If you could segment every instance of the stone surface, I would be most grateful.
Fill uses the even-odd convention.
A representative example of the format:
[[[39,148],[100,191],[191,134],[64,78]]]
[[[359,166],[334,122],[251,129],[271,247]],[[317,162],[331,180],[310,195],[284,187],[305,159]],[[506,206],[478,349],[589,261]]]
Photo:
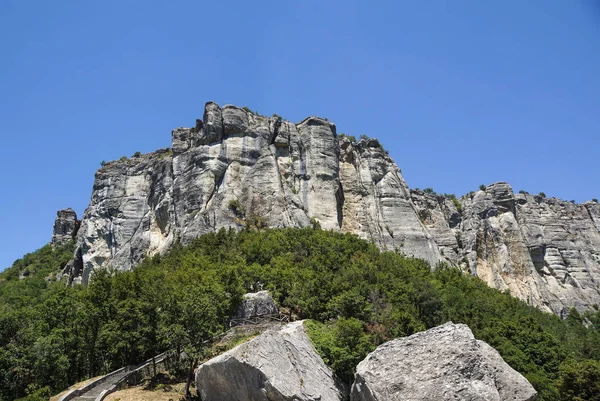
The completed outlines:
[[[172,148],[106,164],[96,174],[91,201],[84,214],[78,234],[74,259],[62,272],[72,282],[86,282],[95,268],[131,269],[146,256],[166,251],[177,239],[186,244],[203,234],[223,228],[262,227],[305,227],[317,220],[324,229],[354,233],[377,244],[381,249],[398,250],[407,255],[423,258],[433,266],[440,262],[447,262],[481,278],[493,287],[504,290],[538,307],[558,314],[573,307],[583,310],[600,303],[600,205],[593,201],[580,205],[555,199],[514,193],[508,183],[497,183],[458,199],[423,191],[410,191],[398,167],[375,139],[362,139],[356,142],[337,135],[335,125],[325,119],[312,116],[296,124],[277,117],[264,117],[232,105],[221,107],[209,101],[193,128],[178,128],[172,131]]]
[[[504,362],[498,353],[486,343],[475,339],[471,331],[466,325],[447,323],[441,326],[408,337],[396,339],[381,345],[358,365],[354,383],[351,393],[350,401],[392,401],[409,400],[413,401],[446,400],[485,401],[531,401],[537,397],[537,393],[528,381]]]
[[[456,219],[449,208],[449,198],[413,191],[412,197],[420,215],[425,216],[425,223],[444,256],[452,263],[479,277],[493,287],[503,290],[509,290],[511,294],[541,309],[563,315],[572,306],[582,311],[600,303],[600,205],[596,202],[590,202],[580,205],[554,198],[547,198],[525,194],[514,194],[509,184],[500,182],[461,198],[458,202],[461,206],[460,216]]]
[[[87,283],[93,269],[110,267],[122,270],[129,270],[146,256],[165,251],[177,238],[184,244],[205,233],[223,228],[241,228],[247,225],[275,227],[306,227],[315,219],[323,228],[355,233],[362,237],[373,240],[382,248],[402,250],[406,254],[424,258],[435,265],[442,258],[431,235],[419,220],[408,189],[398,168],[374,139],[352,143],[347,139],[338,138],[334,124],[322,118],[310,117],[297,124],[274,117],[259,116],[232,105],[221,107],[209,101],[205,107],[203,119],[197,120],[194,128],[178,128],[172,131],[172,152],[164,150],[129,159],[107,163],[96,174],[91,201],[83,216],[74,259],[63,272],[71,281]]]
[[[259,316],[272,315],[277,315],[279,311],[273,299],[268,291],[261,291],[254,293],[248,293],[243,296],[243,300],[239,306],[234,318],[239,319],[247,319]]]
[[[57,211],[57,216],[54,223],[53,232],[51,243],[54,245],[62,245],[74,239],[80,224],[75,211],[70,208]]]
[[[203,401],[318,401],[333,401],[346,399],[348,393],[337,381],[333,374],[318,355],[305,332],[302,320],[287,325],[279,330],[270,330],[201,365],[196,371],[196,387]]]

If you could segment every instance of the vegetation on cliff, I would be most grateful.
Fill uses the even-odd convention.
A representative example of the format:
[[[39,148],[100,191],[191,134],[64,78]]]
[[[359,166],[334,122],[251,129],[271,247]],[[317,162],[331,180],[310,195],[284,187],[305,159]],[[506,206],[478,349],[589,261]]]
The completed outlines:
[[[223,330],[226,318],[237,305],[245,292],[268,289],[278,303],[296,318],[310,318],[309,333],[322,357],[344,380],[351,381],[355,366],[374,347],[387,340],[433,327],[449,320],[469,325],[476,337],[495,347],[509,364],[527,377],[540,393],[540,400],[569,400],[584,399],[587,383],[598,374],[600,357],[600,314],[591,312],[583,316],[573,311],[566,321],[542,312],[455,269],[440,266],[433,272],[424,261],[378,250],[376,246],[351,235],[309,228],[230,231],[223,230],[203,236],[185,247],[177,245],[168,254],[147,259],[133,271],[121,272],[97,271],[89,287],[66,287],[63,283],[44,280],[49,273],[63,266],[73,248],[71,244],[55,248],[45,247],[25,257],[0,276],[0,400],[11,400],[20,397],[30,400],[42,399],[79,380],[144,360],[168,348],[184,350],[200,359],[209,350],[201,342]]]

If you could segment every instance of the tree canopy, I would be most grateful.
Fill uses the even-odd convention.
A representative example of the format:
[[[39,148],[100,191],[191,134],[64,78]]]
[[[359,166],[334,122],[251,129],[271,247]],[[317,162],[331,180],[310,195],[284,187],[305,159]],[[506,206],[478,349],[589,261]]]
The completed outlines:
[[[390,339],[415,333],[448,321],[467,324],[478,338],[491,344],[513,368],[525,375],[540,393],[540,400],[584,400],[590,384],[597,377],[600,358],[599,312],[573,313],[565,320],[543,312],[488,286],[477,278],[442,264],[433,270],[426,262],[397,253],[380,251],[376,246],[353,235],[307,228],[303,229],[225,230],[205,235],[185,246],[177,244],[165,255],[148,258],[131,271],[101,269],[94,273],[90,285],[69,287],[47,276],[63,267],[73,253],[73,245],[46,247],[26,256],[0,275],[0,400],[12,400],[18,397],[33,401],[57,392],[80,380],[143,361],[167,349],[183,350],[199,359],[205,351],[203,343],[223,330],[226,319],[238,305],[244,293],[268,289],[279,305],[297,319],[313,319],[307,325],[309,334],[320,354],[343,380],[351,382],[356,365],[376,346]]]

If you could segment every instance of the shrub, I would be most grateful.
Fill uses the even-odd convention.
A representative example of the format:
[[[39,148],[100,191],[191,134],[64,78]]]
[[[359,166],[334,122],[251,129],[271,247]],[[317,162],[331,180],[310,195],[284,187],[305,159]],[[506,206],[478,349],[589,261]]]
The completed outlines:
[[[593,198],[592,201],[596,203],[598,203],[598,199],[597,198]]]
[[[562,400],[569,400],[576,401],[583,400],[600,401],[600,362],[592,360],[586,360],[579,362],[569,361],[560,366],[560,378],[558,382],[558,389]]]
[[[455,207],[459,213],[462,213],[462,205],[459,201],[454,194],[447,195],[452,201]]]
[[[281,123],[283,119],[282,117],[275,113],[271,116],[274,118],[279,122]]]
[[[245,105],[242,109],[248,113],[253,114],[255,113],[251,110],[251,109],[246,106]]]
[[[134,157],[136,158],[141,156],[141,152],[137,151],[136,151],[133,156]]]
[[[323,358],[323,359],[342,380],[349,384],[353,382],[355,369],[359,362],[365,358],[368,353],[374,350],[369,334],[365,333],[365,323],[357,318],[352,317],[350,318],[342,318],[336,321],[332,324],[325,324],[310,320],[305,323],[306,330],[316,350]]]
[[[434,189],[429,187],[427,189],[426,187],[423,191],[426,193],[431,194],[435,194],[437,193],[433,190]]]
[[[537,195],[542,198],[546,198],[546,194],[543,192],[541,192]]]
[[[123,161],[127,161],[129,160],[127,156],[123,156],[118,160]]]
[[[528,192],[524,190],[520,190],[519,193],[520,194],[529,195],[529,192]]]
[[[238,199],[233,199],[229,201],[228,205],[228,209],[232,211],[236,217],[240,217],[238,218],[244,217],[245,213],[245,211],[241,203]]]
[[[101,167],[103,167],[107,164],[106,163],[103,159],[100,163]]]
[[[482,183],[479,187],[480,190],[484,191],[486,190],[486,186],[483,184]]]
[[[361,134],[359,138],[361,140],[368,140],[371,138],[365,134]]]
[[[246,218],[245,223],[245,225],[247,229],[263,229],[267,227],[267,225],[264,217],[254,213],[252,213]]]

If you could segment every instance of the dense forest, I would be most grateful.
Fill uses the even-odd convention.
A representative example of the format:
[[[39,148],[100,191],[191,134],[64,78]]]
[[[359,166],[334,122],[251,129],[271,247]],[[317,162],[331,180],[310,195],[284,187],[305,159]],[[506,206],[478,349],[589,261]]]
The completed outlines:
[[[539,400],[600,400],[600,314],[595,310],[582,315],[573,310],[565,321],[538,310],[504,293],[490,288],[478,279],[449,266],[439,265],[433,270],[423,261],[392,252],[381,252],[376,246],[353,235],[325,231],[315,227],[306,229],[224,230],[203,236],[186,246],[177,245],[165,255],[148,258],[133,271],[122,272],[103,270],[95,272],[90,285],[69,287],[53,278],[72,255],[73,244],[54,248],[47,246],[24,257],[0,275],[0,400],[42,400],[78,381],[145,360],[164,350],[184,350],[198,361],[207,351],[202,342],[219,333],[244,293],[265,289],[270,291],[283,310],[295,319],[313,319],[307,323],[309,335],[323,358],[343,380],[351,383],[355,366],[377,345],[395,337],[404,336],[450,321],[469,324],[476,337],[494,346],[511,366],[526,376],[540,394]]]

